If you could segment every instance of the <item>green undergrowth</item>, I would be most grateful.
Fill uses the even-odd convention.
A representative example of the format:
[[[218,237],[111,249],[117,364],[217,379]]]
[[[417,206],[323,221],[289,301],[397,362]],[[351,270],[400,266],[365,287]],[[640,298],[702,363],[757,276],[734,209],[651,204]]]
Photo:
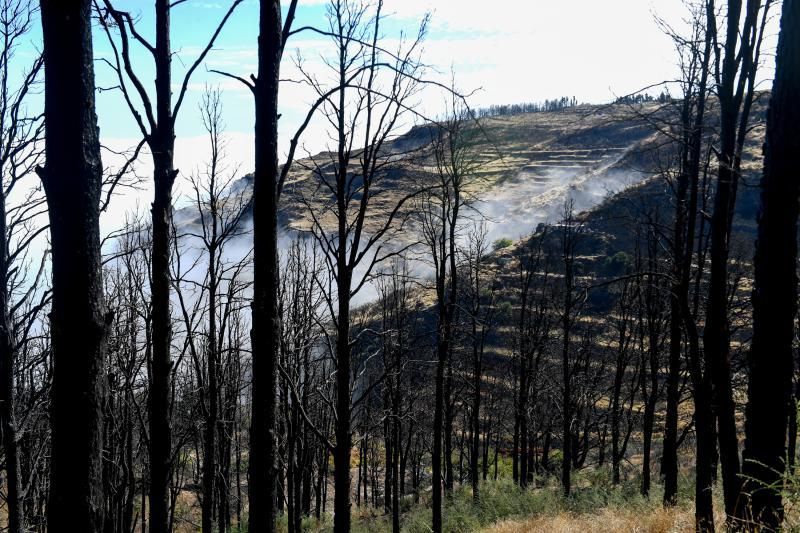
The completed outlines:
[[[476,505],[473,501],[471,488],[467,485],[455,489],[451,497],[445,499],[445,507],[443,511],[443,528],[445,532],[462,533],[478,531],[502,520],[552,515],[565,512],[578,515],[595,513],[599,509],[616,508],[643,514],[652,512],[661,507],[661,487],[655,482],[649,499],[639,493],[639,478],[626,480],[616,486],[612,486],[609,470],[596,470],[585,470],[575,474],[572,494],[565,499],[558,478],[537,479],[534,488],[521,489],[508,476],[482,483],[480,503]],[[427,533],[431,531],[431,513],[428,494],[421,495],[419,503],[415,504],[409,498],[402,501],[401,530],[410,533]],[[351,532],[356,533],[391,533],[391,517],[384,514],[382,509],[354,508]],[[327,516],[319,521],[309,517],[303,521],[303,531],[318,533],[332,531],[332,517]],[[691,502],[693,497],[693,486],[691,478],[683,477],[680,484],[679,502]],[[286,520],[281,518],[278,531],[287,532]]]

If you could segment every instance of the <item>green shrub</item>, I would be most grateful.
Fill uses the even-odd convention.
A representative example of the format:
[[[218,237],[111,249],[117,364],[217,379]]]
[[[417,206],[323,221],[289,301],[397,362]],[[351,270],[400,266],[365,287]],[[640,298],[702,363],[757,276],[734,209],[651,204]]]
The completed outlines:
[[[511,301],[505,300],[500,303],[497,307],[497,313],[498,317],[503,319],[513,317],[513,307]]]
[[[623,274],[631,268],[632,264],[632,259],[624,252],[620,251],[606,258],[604,262],[603,269],[608,276],[618,276]]]
[[[497,251],[501,249],[507,248],[513,245],[513,240],[509,238],[500,238],[495,240],[493,244],[493,250]]]

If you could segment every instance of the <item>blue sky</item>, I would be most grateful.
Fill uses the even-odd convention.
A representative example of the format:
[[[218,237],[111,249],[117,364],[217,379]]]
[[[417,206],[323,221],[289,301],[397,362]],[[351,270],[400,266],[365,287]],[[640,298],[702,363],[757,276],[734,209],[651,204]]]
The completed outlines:
[[[496,0],[490,3],[477,0],[387,0],[385,10],[390,15],[383,27],[386,39],[395,39],[400,31],[413,32],[425,11],[433,14],[424,60],[438,69],[441,79],[447,79],[452,65],[459,86],[466,91],[477,90],[472,105],[540,100],[568,94],[582,101],[601,102],[670,76],[674,62],[670,43],[657,29],[652,19],[655,11],[670,19],[679,13],[680,0],[660,0],[658,4],[644,0],[563,0],[559,2],[544,0]],[[192,89],[177,125],[178,136],[198,135],[200,126],[195,104],[205,84],[220,85],[224,91],[226,123],[230,132],[245,133],[252,129],[252,105],[249,94],[232,81],[205,71],[213,67],[246,76],[255,71],[258,6],[254,0],[247,0],[239,7],[220,36],[214,51],[193,78]],[[190,0],[174,9],[172,27],[176,84],[185,66],[190,64],[228,6],[226,1]],[[108,91],[97,99],[102,132],[110,138],[136,137],[136,129],[120,104],[119,94]],[[298,49],[312,63],[326,39],[307,32],[290,40],[284,72],[291,71],[291,60]],[[286,85],[281,98],[284,124],[298,120],[309,100],[303,99],[294,86]],[[325,0],[304,0],[298,8],[296,26],[325,24]],[[151,3],[140,0],[118,0],[115,5],[139,16],[141,32],[152,36],[153,16]],[[152,80],[151,63],[141,47],[134,58],[146,81]],[[115,84],[108,67],[97,63],[97,84],[102,87]],[[104,35],[97,33],[95,41],[96,54],[103,56],[110,52]],[[439,102],[426,102],[426,107],[435,108]]]
[[[431,26],[425,45],[425,61],[436,69],[428,76],[447,81],[452,67],[459,87],[465,91],[477,91],[472,99],[473,106],[541,100],[564,95],[576,96],[580,101],[599,103],[676,75],[672,44],[654,23],[654,13],[679,26],[684,12],[681,0],[491,0],[385,0],[385,12],[391,14],[384,24],[384,36],[395,40],[401,31],[414,32],[424,12],[432,12]],[[245,76],[255,72],[258,7],[256,0],[246,0],[232,17],[204,65],[196,73],[177,124],[178,137],[194,137],[202,133],[196,106],[205,84],[218,85],[223,89],[225,120],[229,134],[247,136],[252,129],[252,101],[249,93],[234,81],[206,71],[213,68]],[[175,84],[196,56],[229,4],[224,0],[189,0],[174,9],[172,22]],[[98,111],[102,134],[109,139],[132,139],[139,135],[117,92],[107,90],[98,97]],[[281,94],[282,134],[287,137],[305,112],[312,95],[292,84],[286,84]],[[298,51],[312,68],[324,52],[325,38],[309,33],[295,35],[289,43],[282,72],[291,78],[293,58]],[[295,26],[325,25],[326,0],[300,0]],[[141,33],[152,36],[153,19],[151,2],[142,0],[117,0],[118,7],[139,15]],[[147,82],[152,81],[151,62],[141,47],[134,58]],[[107,66],[97,63],[97,86],[111,86],[115,82]],[[442,102],[441,95],[424,95],[420,104],[428,113],[435,113]],[[98,32],[95,41],[97,55],[109,54],[105,36]],[[323,147],[310,136],[306,140],[310,150]]]

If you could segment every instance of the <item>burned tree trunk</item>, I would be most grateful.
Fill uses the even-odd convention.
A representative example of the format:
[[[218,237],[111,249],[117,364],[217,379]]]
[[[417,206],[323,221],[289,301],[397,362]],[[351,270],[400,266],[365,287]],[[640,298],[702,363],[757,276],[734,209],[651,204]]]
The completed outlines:
[[[563,266],[562,306],[560,319],[562,337],[561,342],[562,400],[562,447],[561,482],[564,495],[569,497],[571,493],[571,473],[575,459],[574,455],[577,439],[573,432],[572,425],[574,414],[571,385],[573,372],[571,337],[575,325],[577,301],[575,293],[576,255],[576,249],[581,228],[581,222],[576,219],[572,202],[568,199],[564,206],[564,216],[562,224],[561,245],[561,258]]]
[[[278,475],[276,463],[276,403],[277,363],[280,333],[280,321],[278,305],[279,268],[278,261],[277,183],[278,179],[278,105],[279,71],[283,45],[280,1],[261,0],[260,5],[260,26],[258,60],[258,74],[253,86],[255,105],[255,167],[253,187],[254,283],[252,310],[252,414],[250,430],[249,501],[249,532],[273,531],[275,526]]]
[[[646,240],[648,272],[645,277],[645,286],[640,295],[645,325],[646,349],[642,346],[642,360],[641,389],[644,406],[643,417],[643,454],[641,484],[641,494],[649,497],[651,480],[651,454],[657,404],[661,393],[661,388],[659,375],[661,368],[661,350],[663,346],[664,304],[660,292],[664,287],[657,274],[659,267],[659,250],[660,244],[654,228],[648,227]]]
[[[755,258],[755,287],[753,295],[753,339],[749,363],[750,367],[743,474],[750,480],[745,485],[745,491],[750,493],[750,511],[757,524],[770,530],[779,528],[783,518],[783,505],[779,487],[766,489],[780,483],[786,451],[786,430],[793,370],[792,345],[797,303],[797,225],[800,176],[797,166],[797,156],[800,151],[800,111],[795,98],[800,91],[800,1],[784,0],[775,76],[767,121],[764,168],[761,184],[761,200]]]
[[[726,514],[731,519],[741,510],[737,508],[741,483],[739,453],[731,375],[730,332],[728,301],[729,297],[728,266],[731,230],[739,179],[742,149],[748,129],[749,115],[754,97],[756,71],[758,67],[760,45],[763,29],[759,31],[758,20],[762,2],[758,0],[728,0],[726,20],[726,34],[721,72],[716,77],[720,109],[720,145],[717,154],[719,161],[717,186],[711,223],[710,276],[706,320],[703,336],[705,355],[713,387],[712,402],[718,428],[718,438]],[[771,3],[767,0],[763,12],[765,18]],[[745,6],[744,21],[740,24],[743,5]],[[710,21],[707,30],[716,32]]]
[[[171,404],[173,364],[171,360],[172,320],[170,309],[171,276],[170,271],[173,186],[178,172],[174,165],[175,135],[175,121],[185,97],[191,77],[211,49],[222,28],[234,10],[243,0],[233,0],[206,46],[187,70],[173,107],[172,52],[170,30],[171,9],[183,2],[155,0],[155,43],[151,44],[136,30],[134,19],[129,13],[115,9],[110,0],[104,0],[105,15],[97,18],[112,45],[115,63],[108,63],[116,74],[127,105],[152,155],[154,194],[151,210],[152,226],[151,293],[152,315],[152,358],[149,401],[150,501],[150,523],[153,533],[166,533],[170,531],[174,504],[169,500],[173,466],[171,415]],[[152,94],[155,98],[155,106],[151,100],[151,95],[137,75],[132,62],[131,43],[141,44],[154,61],[155,81]],[[113,20],[122,44],[117,46],[111,36],[109,19]],[[138,96],[140,109],[134,103],[134,95]],[[133,89],[128,89],[127,77]]]
[[[172,452],[170,415],[171,347],[172,332],[170,310],[170,234],[172,211],[172,188],[177,172],[174,168],[174,130],[171,103],[171,61],[172,57],[169,32],[170,8],[168,0],[156,0],[156,110],[158,126],[150,142],[154,167],[154,200],[152,206],[152,274],[151,283],[153,343],[152,378],[150,394],[150,525],[152,533],[168,533],[170,529],[170,496],[171,460]]]
[[[103,526],[102,469],[102,423],[103,381],[102,370],[106,346],[108,318],[103,294],[99,221],[102,168],[95,106],[93,56],[89,0],[54,1],[44,0],[40,3],[46,74],[45,79],[46,166],[39,169],[48,202],[51,235],[53,292],[51,322],[54,369],[51,397],[52,421],[52,446],[50,492],[48,507],[48,531],[100,532]]]
[[[677,457],[678,435],[677,429],[682,341],[685,332],[688,356],[687,365],[691,378],[695,412],[697,481],[696,486],[696,528],[701,531],[714,531],[712,490],[713,476],[712,465],[715,448],[715,427],[710,405],[711,399],[711,380],[702,359],[696,318],[689,299],[692,277],[692,261],[696,230],[698,199],[698,189],[704,133],[708,77],[712,50],[713,2],[709,0],[694,14],[693,43],[686,51],[689,68],[684,80],[684,93],[681,107],[679,155],[672,249],[673,259],[673,279],[671,287],[669,373],[667,383],[667,405],[662,472],[665,478],[664,505],[675,505],[677,501],[677,485],[678,463]]]

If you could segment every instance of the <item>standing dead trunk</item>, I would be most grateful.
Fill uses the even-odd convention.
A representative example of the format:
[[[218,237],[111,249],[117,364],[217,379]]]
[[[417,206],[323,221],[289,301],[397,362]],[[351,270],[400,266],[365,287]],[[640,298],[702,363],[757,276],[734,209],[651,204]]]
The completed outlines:
[[[563,491],[565,496],[569,496],[571,492],[572,446],[572,422],[570,376],[570,360],[569,356],[570,344],[569,337],[571,330],[571,320],[566,313],[562,319],[562,398],[562,462],[561,466],[562,474],[561,482]],[[565,304],[569,304],[569,301],[565,299]]]
[[[170,529],[170,481],[172,473],[172,455],[170,405],[172,362],[170,353],[172,334],[170,306],[170,236],[172,216],[172,189],[177,173],[174,167],[174,127],[171,103],[172,90],[170,32],[170,6],[168,0],[156,0],[156,45],[155,49],[156,87],[156,108],[157,126],[149,142],[154,164],[154,198],[151,211],[152,219],[152,270],[151,285],[153,338],[152,381],[150,389],[150,525],[152,533],[168,533]]]
[[[437,341],[437,363],[435,381],[435,407],[433,425],[432,476],[432,504],[433,508],[432,529],[434,533],[442,533],[442,464],[444,401],[444,377],[448,347],[443,339],[444,335],[443,327],[440,325],[438,334],[440,338]]]
[[[666,384],[666,406],[665,421],[662,450],[661,475],[664,480],[663,506],[673,506],[677,504],[678,476],[678,459],[677,455],[678,437],[678,409],[680,398],[681,353],[682,330],[679,306],[676,295],[680,289],[678,281],[674,281],[671,288],[673,293],[670,299],[669,330],[669,346],[668,369]],[[676,240],[682,233],[682,229],[679,227],[676,214],[676,227],[675,234]],[[673,245],[675,251],[682,247],[675,241]]]
[[[577,437],[573,432],[573,408],[571,387],[572,383],[571,338],[573,331],[576,304],[575,299],[575,269],[576,249],[580,227],[580,222],[574,217],[573,204],[568,199],[564,206],[564,215],[561,231],[561,258],[563,265],[563,275],[561,320],[561,333],[562,407],[562,447],[561,482],[564,495],[568,497],[571,493],[571,473],[576,457],[573,457],[574,447],[577,441]]]
[[[527,317],[531,278],[533,273],[530,268],[523,275],[523,284],[521,298],[518,338],[519,354],[519,370],[517,378],[517,396],[515,404],[515,418],[513,444],[513,481],[523,487],[527,486],[528,471],[527,464],[527,431],[527,416],[529,392],[529,370],[530,350],[526,333]]]
[[[656,409],[660,394],[661,351],[662,347],[664,316],[663,300],[660,293],[663,288],[659,283],[661,278],[656,275],[659,264],[658,257],[660,244],[654,228],[648,228],[646,241],[647,251],[647,273],[645,287],[641,294],[645,326],[644,336],[647,340],[647,348],[642,347],[642,361],[641,388],[644,405],[643,420],[643,456],[641,490],[642,495],[649,496],[651,481],[651,458]]]
[[[741,153],[749,123],[749,114],[755,92],[755,74],[758,67],[761,37],[764,33],[758,29],[759,12],[762,2],[758,0],[747,0],[743,25],[741,24],[743,0],[729,0],[727,4],[726,33],[721,70],[717,77],[717,90],[720,108],[720,124],[718,157],[719,161],[717,186],[710,226],[710,274],[705,326],[703,336],[705,355],[713,387],[712,402],[718,426],[719,453],[723,481],[725,508],[729,520],[736,516],[741,482],[739,452],[731,376],[730,331],[728,312],[729,287],[728,278],[728,263],[732,222],[736,199],[740,170]],[[713,15],[709,19],[708,32],[717,31],[712,25]],[[764,10],[765,18],[771,3],[767,0]]]
[[[208,337],[207,348],[208,372],[206,398],[207,402],[203,449],[203,482],[202,521],[203,531],[212,531],[217,490],[218,454],[217,450],[218,424],[219,366],[217,348],[217,326],[216,322],[217,304],[217,292],[216,249],[212,247],[209,251],[209,265],[207,274],[209,281],[209,314]],[[216,214],[212,212],[214,232],[213,240],[216,241]]]
[[[135,28],[134,18],[128,13],[114,9],[111,0],[103,0],[108,18],[113,19],[121,41],[120,46],[114,45],[107,16],[97,18],[112,44],[116,63],[109,63],[117,75],[125,100],[152,154],[154,193],[151,209],[152,226],[151,291],[152,317],[152,357],[149,398],[150,504],[150,527],[154,533],[168,533],[171,529],[171,522],[175,504],[171,502],[172,458],[171,400],[173,364],[171,360],[172,320],[170,309],[171,277],[170,273],[173,185],[178,171],[174,168],[175,121],[184,98],[192,75],[211,49],[224,24],[242,0],[233,0],[206,46],[186,72],[173,108],[172,50],[170,32],[171,10],[180,3],[167,0],[155,0],[155,44],[149,43]],[[154,61],[155,79],[153,91],[155,105],[134,69],[130,47],[132,43],[142,44]],[[143,109],[136,109],[134,93]],[[130,89],[125,77],[130,80]]]
[[[470,478],[473,494],[473,503],[478,506],[481,502],[480,493],[480,476],[479,472],[480,444],[481,427],[480,422],[481,393],[482,385],[482,346],[475,346],[473,349],[473,384],[471,414],[472,420],[472,430],[470,448]],[[477,336],[476,328],[473,322],[473,335]],[[480,335],[483,336],[483,330]]]
[[[336,384],[337,388],[336,405],[336,423],[335,427],[336,443],[334,453],[334,532],[339,533],[349,533],[351,519],[350,510],[350,488],[351,484],[350,473],[350,457],[352,445],[352,435],[350,426],[351,414],[350,374],[351,370],[350,331],[350,297],[340,297],[338,305],[336,351],[337,361]],[[339,295],[350,294],[350,274],[349,267],[346,263],[347,248],[342,246],[339,255],[340,260],[339,271]],[[340,217],[341,233],[344,233],[345,218]],[[344,190],[340,198],[344,199]]]
[[[744,458],[744,475],[751,480],[745,484],[745,492],[750,494],[750,513],[758,525],[767,529],[778,529],[783,519],[783,505],[779,488],[783,471],[786,448],[786,431],[793,367],[792,345],[797,305],[797,225],[800,178],[797,167],[797,155],[800,151],[800,110],[795,99],[800,92],[800,1],[784,0],[776,65],[776,70],[767,122],[766,141],[764,147],[764,171],[761,183],[761,200],[755,258],[755,286],[753,296],[753,339],[749,362],[750,368]]]
[[[38,169],[47,197],[51,233],[53,290],[51,328],[54,367],[51,395],[52,448],[49,504],[47,508],[48,532],[73,531],[100,532],[103,526],[102,461],[102,409],[104,389],[102,371],[105,353],[108,324],[103,290],[99,230],[99,211],[102,171],[96,113],[90,9],[90,0],[53,1],[42,0],[41,13],[46,71],[45,82],[46,166]]]
[[[617,330],[617,344],[611,400],[611,439],[612,451],[611,455],[612,469],[612,483],[616,485],[620,483],[621,477],[621,464],[624,458],[630,432],[621,431],[624,398],[622,398],[623,381],[628,372],[631,358],[630,352],[633,333],[634,294],[638,289],[633,287],[631,280],[624,280],[621,285],[615,310],[615,316],[613,320]],[[603,449],[601,445],[601,458]]]
[[[692,44],[687,51],[690,68],[687,73],[681,109],[679,154],[680,162],[677,178],[672,250],[673,260],[673,281],[671,287],[669,372],[667,384],[667,405],[662,472],[665,478],[664,505],[677,504],[677,479],[678,471],[677,450],[679,387],[682,346],[684,331],[688,349],[688,366],[691,377],[695,412],[696,438],[696,529],[703,531],[714,531],[712,490],[713,478],[712,462],[715,449],[714,417],[710,409],[711,383],[701,358],[699,336],[689,297],[692,277],[692,262],[696,230],[699,176],[700,172],[710,59],[712,51],[712,32],[714,11],[713,1],[708,0],[695,16],[693,29],[695,41],[704,45]]]
[[[252,415],[250,428],[249,501],[250,515],[248,528],[251,533],[275,531],[276,497],[278,478],[276,462],[276,391],[280,325],[278,294],[279,283],[277,201],[278,171],[278,98],[280,61],[283,47],[280,1],[276,0],[261,0],[260,5],[260,26],[258,56],[258,74],[253,86],[255,105],[255,168],[253,185],[254,281],[252,312]]]

